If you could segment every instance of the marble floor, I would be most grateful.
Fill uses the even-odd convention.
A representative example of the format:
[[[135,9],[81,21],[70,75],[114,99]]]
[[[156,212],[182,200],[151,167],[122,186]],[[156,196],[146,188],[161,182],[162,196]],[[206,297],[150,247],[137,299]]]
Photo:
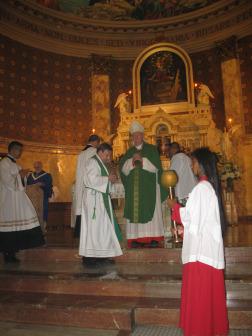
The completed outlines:
[[[0,334],[3,336],[123,336],[127,336],[125,332],[121,332],[109,330],[98,330],[82,328],[70,327],[63,327],[43,325],[34,325],[18,323],[12,323],[0,322]],[[180,330],[176,328],[171,327],[151,326],[137,326],[133,332],[128,334],[132,336],[183,336]],[[252,336],[252,330],[231,330],[228,336]]]
[[[247,220],[240,220],[238,224],[230,226],[228,226],[224,242],[226,247],[245,247],[252,246],[252,220],[245,219]],[[66,227],[61,227],[56,229],[52,229],[48,228],[47,237],[47,242],[48,246],[74,247],[78,247],[78,239],[73,238],[73,230],[68,226]],[[170,246],[172,247],[172,243]]]

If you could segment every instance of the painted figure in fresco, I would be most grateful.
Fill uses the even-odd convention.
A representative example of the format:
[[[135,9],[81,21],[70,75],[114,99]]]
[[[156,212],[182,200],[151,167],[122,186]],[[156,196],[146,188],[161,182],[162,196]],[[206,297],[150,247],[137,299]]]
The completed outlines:
[[[172,103],[187,100],[185,66],[181,58],[173,53],[168,51],[161,51],[152,55],[146,59],[141,68],[140,74],[141,86],[141,101],[142,105],[152,105],[162,103]]]
[[[137,19],[137,20],[156,19],[174,16],[180,14],[186,13],[205,6],[212,3],[214,0],[70,0],[36,0],[39,4],[52,9],[74,14],[80,16],[98,19],[122,20]]]
[[[96,122],[97,122],[96,128],[100,133],[102,137],[103,137],[109,134],[109,86],[108,79],[106,75],[95,75],[93,79],[93,85],[92,83],[93,91],[93,108]]]

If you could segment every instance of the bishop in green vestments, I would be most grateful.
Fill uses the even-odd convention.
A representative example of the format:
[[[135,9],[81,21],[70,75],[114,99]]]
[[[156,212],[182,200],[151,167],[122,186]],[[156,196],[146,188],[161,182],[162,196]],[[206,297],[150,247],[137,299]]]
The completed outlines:
[[[139,123],[134,121],[129,129],[132,136],[134,146],[127,151],[120,161],[120,169],[121,177],[125,190],[125,204],[124,215],[127,220],[127,233],[128,247],[140,247],[147,244],[152,247],[157,247],[164,237],[164,229],[162,216],[161,203],[166,197],[165,191],[160,187],[160,181],[162,169],[159,154],[157,148],[153,145],[144,142],[144,127]],[[161,201],[161,193],[163,197]]]

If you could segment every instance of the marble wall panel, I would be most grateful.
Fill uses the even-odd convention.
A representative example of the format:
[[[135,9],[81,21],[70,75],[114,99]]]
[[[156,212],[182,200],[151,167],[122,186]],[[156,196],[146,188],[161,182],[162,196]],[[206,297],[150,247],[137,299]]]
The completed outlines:
[[[242,89],[242,98],[245,130],[247,134],[252,134],[252,73],[251,69],[252,61],[252,34],[238,41],[238,49],[240,64],[240,69]]]

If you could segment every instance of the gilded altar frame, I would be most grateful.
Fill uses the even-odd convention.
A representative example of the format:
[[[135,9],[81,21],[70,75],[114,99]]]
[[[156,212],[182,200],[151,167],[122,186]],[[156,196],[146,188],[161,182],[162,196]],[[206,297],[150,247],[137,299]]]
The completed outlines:
[[[172,103],[158,104],[161,108],[164,107],[169,110],[177,111],[181,111],[190,109],[195,107],[194,87],[193,76],[192,64],[189,56],[185,50],[174,44],[170,43],[161,43],[155,44],[143,50],[139,55],[135,61],[133,67],[133,93],[134,111],[147,111],[157,105],[148,105],[142,106],[141,101],[141,91],[140,74],[141,68],[145,61],[152,55],[161,51],[167,51],[173,53],[179,57],[183,62],[185,66],[186,79],[187,93],[187,101],[179,102]]]

